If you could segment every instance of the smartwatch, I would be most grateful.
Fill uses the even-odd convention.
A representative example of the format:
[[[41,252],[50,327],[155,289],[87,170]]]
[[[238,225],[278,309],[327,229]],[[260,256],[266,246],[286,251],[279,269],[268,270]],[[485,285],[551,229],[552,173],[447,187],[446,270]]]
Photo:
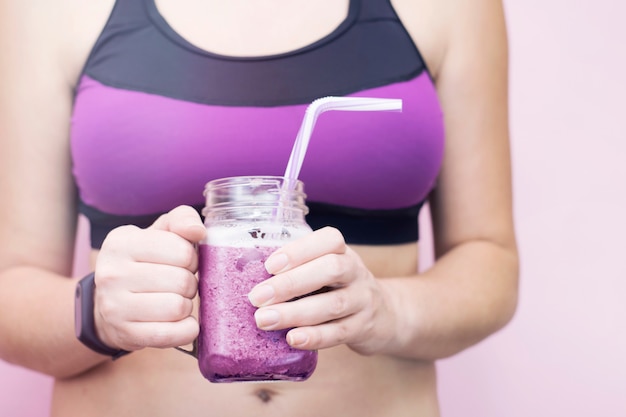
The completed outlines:
[[[128,351],[111,348],[103,343],[96,334],[94,314],[94,298],[95,284],[94,273],[90,273],[77,283],[75,295],[75,331],[77,339],[90,349],[96,352],[110,357],[114,360],[129,353]]]

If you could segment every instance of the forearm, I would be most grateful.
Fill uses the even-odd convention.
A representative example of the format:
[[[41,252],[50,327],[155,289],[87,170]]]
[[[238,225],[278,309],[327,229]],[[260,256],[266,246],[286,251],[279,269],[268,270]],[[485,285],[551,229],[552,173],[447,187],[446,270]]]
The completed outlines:
[[[458,246],[440,258],[432,268],[417,277],[381,279],[390,299],[396,324],[396,335],[387,346],[385,353],[416,359],[433,360],[450,356],[480,341],[501,328],[510,321],[516,309],[517,299],[518,260],[516,251],[487,241],[472,241]]]
[[[103,356],[92,352],[81,344],[74,336],[74,314],[73,303],[75,288],[75,280],[35,268],[21,267],[8,269],[0,273],[0,349],[0,357],[6,361],[56,377],[63,378],[78,374],[107,359]]]

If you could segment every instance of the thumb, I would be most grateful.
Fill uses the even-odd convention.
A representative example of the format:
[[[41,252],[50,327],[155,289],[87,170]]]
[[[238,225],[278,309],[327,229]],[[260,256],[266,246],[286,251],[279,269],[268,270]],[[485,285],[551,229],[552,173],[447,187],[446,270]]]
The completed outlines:
[[[159,217],[149,228],[152,229],[167,231],[174,233],[193,243],[198,243],[206,236],[206,229],[199,214],[193,207],[182,205],[175,208],[169,212]]]

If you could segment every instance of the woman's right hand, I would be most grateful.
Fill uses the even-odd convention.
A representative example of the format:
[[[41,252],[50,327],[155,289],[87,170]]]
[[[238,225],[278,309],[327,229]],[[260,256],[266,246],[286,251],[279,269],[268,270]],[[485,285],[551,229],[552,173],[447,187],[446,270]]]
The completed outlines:
[[[206,230],[198,213],[190,206],[179,206],[161,217],[149,228],[143,229],[133,226],[122,226],[111,231],[106,238],[96,260],[95,277],[96,285],[94,311],[96,330],[102,342],[111,347],[131,351],[146,347],[167,348],[189,344],[197,337],[199,330],[198,322],[192,315],[194,298],[197,292],[197,280],[195,275],[198,267],[198,259],[195,245],[205,237]]]

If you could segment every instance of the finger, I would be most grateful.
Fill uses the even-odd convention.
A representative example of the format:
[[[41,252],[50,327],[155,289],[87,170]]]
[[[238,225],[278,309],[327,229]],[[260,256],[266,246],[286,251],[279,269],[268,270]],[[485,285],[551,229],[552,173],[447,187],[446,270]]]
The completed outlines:
[[[190,299],[194,298],[197,293],[197,279],[194,273],[184,268],[167,265],[153,264],[146,267],[142,264],[135,264],[129,273],[128,278],[119,278],[125,280],[125,286],[127,290],[133,293],[170,293],[177,294],[186,298]]]
[[[274,330],[306,326],[311,326],[341,319],[353,315],[362,308],[356,297],[350,295],[349,289],[338,289],[332,291],[302,298],[297,301],[272,305],[271,306],[259,308],[254,314],[257,326],[263,330]]]
[[[177,294],[167,293],[147,293],[137,294],[127,293],[119,297],[114,298],[98,295],[96,301],[99,314],[106,322],[113,326],[123,322],[174,322],[179,321],[191,315],[193,308],[193,301]]]
[[[175,208],[169,212],[159,217],[149,229],[153,229],[172,232],[182,237],[192,243],[198,243],[206,236],[206,229],[198,212],[192,207],[183,205]]]
[[[169,348],[186,345],[192,343],[197,337],[199,333],[199,325],[195,318],[188,317],[178,322],[136,322],[128,323],[118,331],[118,340],[117,344],[122,349],[131,351],[147,347],[162,348]]]
[[[104,268],[119,269],[112,265],[116,265],[119,259],[129,259],[136,262],[141,262],[173,265],[183,267],[195,272],[197,268],[197,252],[193,244],[177,234],[157,229],[141,229],[135,226],[121,226],[111,231],[103,242],[102,249],[98,257],[98,267]]]
[[[330,253],[341,254],[345,253],[347,248],[343,236],[337,229],[330,227],[325,227],[287,244],[273,253],[265,262],[265,267],[270,274],[277,274],[310,261],[323,255]]]
[[[352,273],[351,260],[344,255],[327,254],[318,258],[274,276],[255,286],[250,292],[248,296],[251,303],[258,307],[287,301],[305,295],[323,288],[335,288],[344,286],[353,281],[354,277]]]
[[[299,349],[314,350],[323,349],[345,344],[350,340],[351,333],[349,324],[347,319],[334,322],[308,327],[302,327],[293,329],[288,332],[286,338],[288,344],[293,347]]]

